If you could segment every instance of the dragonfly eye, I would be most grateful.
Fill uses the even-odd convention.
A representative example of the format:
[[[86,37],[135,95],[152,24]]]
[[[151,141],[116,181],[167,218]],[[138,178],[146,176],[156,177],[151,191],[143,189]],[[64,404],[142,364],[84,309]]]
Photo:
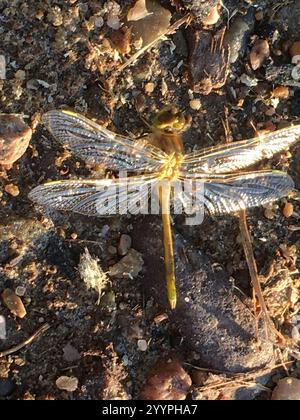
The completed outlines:
[[[154,127],[163,131],[172,133],[176,133],[184,131],[187,125],[187,121],[185,117],[176,106],[167,106],[158,113],[154,119],[153,123]]]

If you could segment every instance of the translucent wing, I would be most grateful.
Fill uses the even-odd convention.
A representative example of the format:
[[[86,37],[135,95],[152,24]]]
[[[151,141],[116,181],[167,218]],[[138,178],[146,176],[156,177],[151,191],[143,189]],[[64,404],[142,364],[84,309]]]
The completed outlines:
[[[278,171],[257,171],[259,172],[241,173],[233,175],[226,175],[212,176],[209,180],[200,178],[196,182],[196,186],[193,191],[197,190],[196,199],[194,206],[195,211],[206,210],[209,214],[214,215],[227,214],[236,212],[240,210],[258,206],[277,200],[289,194],[294,187],[294,182],[288,174]],[[186,203],[189,204],[195,197],[195,191],[192,198],[192,194],[185,195]],[[188,183],[193,181],[189,178],[183,180]]]
[[[189,177],[197,176],[202,173],[227,173],[236,171],[250,166],[263,159],[270,158],[275,154],[289,147],[300,138],[300,125],[296,125],[259,137],[251,139],[218,146],[191,153],[186,155],[183,161],[181,171],[181,175]]]
[[[147,213],[148,199],[151,189],[158,182],[155,175],[142,176],[114,179],[90,180],[71,180],[50,182],[35,188],[29,193],[29,198],[40,205],[57,210],[63,210],[75,212],[90,216],[108,216],[114,214],[125,214],[129,213],[134,214],[143,213]]]
[[[157,148],[142,140],[136,141],[118,135],[82,116],[70,111],[64,111],[52,110],[43,115],[43,122],[47,128],[59,142],[77,156],[91,164],[103,164],[107,169],[117,170],[121,170],[150,172],[159,170],[167,156],[164,152]]]

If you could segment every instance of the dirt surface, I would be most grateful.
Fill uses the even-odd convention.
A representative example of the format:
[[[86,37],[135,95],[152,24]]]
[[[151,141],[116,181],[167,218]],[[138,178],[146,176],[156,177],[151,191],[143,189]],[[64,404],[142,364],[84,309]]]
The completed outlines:
[[[0,0],[0,53],[6,60],[6,80],[0,80],[0,112],[22,114],[35,133],[25,154],[10,170],[2,169],[0,180],[0,294],[5,289],[26,288],[22,297],[27,313],[23,319],[16,318],[0,299],[0,314],[6,320],[6,339],[0,339],[0,353],[30,337],[38,328],[47,323],[51,326],[44,334],[16,353],[0,358],[0,398],[21,399],[121,399],[136,398],[151,366],[159,359],[175,351],[193,378],[193,385],[188,397],[192,399],[242,399],[269,398],[270,392],[284,371],[275,367],[281,359],[287,362],[292,376],[300,378],[300,366],[294,356],[299,336],[299,295],[298,256],[300,245],[298,225],[300,210],[297,199],[284,199],[268,207],[250,210],[248,219],[253,239],[253,246],[270,314],[278,328],[288,339],[280,359],[268,342],[256,342],[255,321],[251,313],[251,290],[249,274],[240,241],[238,223],[236,217],[206,218],[200,226],[188,227],[180,216],[173,219],[177,241],[177,264],[181,303],[174,315],[169,312],[164,293],[163,252],[160,235],[160,220],[156,216],[92,218],[34,207],[27,197],[32,188],[45,181],[99,176],[96,170],[73,156],[68,156],[38,123],[41,113],[51,109],[67,107],[86,114],[116,132],[137,137],[149,131],[146,122],[166,103],[176,104],[193,119],[184,137],[186,151],[223,143],[230,137],[234,140],[252,137],[257,130],[281,128],[300,118],[300,87],[288,74],[284,82],[277,82],[278,71],[266,80],[266,71],[291,65],[290,46],[300,38],[300,11],[297,2],[262,1],[258,2],[228,1],[217,24],[207,30],[216,31],[227,25],[232,45],[238,45],[237,60],[229,65],[228,77],[224,86],[204,96],[192,92],[188,77],[189,55],[188,31],[200,30],[199,20],[192,22],[187,30],[183,27],[140,57],[133,65],[118,73],[122,58],[116,47],[116,31],[108,26],[107,1],[66,1]],[[86,246],[105,272],[122,258],[115,252],[122,234],[132,236],[132,248],[140,252],[144,261],[143,269],[137,277],[109,280],[99,306],[97,292],[87,288],[78,271],[79,259]],[[288,170],[299,189],[299,148],[294,147],[291,153],[286,153],[258,167]],[[249,54],[256,35],[270,42],[271,55],[260,69],[254,72],[249,65]],[[78,378],[76,390],[69,393],[58,388],[55,381],[63,375]],[[289,96],[274,103],[271,92],[280,84],[289,87]],[[171,23],[182,17],[183,9],[175,8],[175,2],[164,1],[172,13]],[[123,21],[132,2],[122,0],[118,18]],[[287,219],[282,210],[287,201],[293,204],[293,215]],[[20,193],[13,197],[5,187],[10,184],[17,185]],[[201,105],[199,110],[189,108],[191,99],[200,99]],[[238,43],[233,32],[237,18],[246,24],[237,28]],[[195,367],[209,368],[211,372],[201,376]],[[246,374],[242,384],[232,374],[237,372]],[[141,340],[147,341],[146,349],[142,347]],[[265,387],[255,385],[256,380]],[[263,18],[258,20],[258,10]]]

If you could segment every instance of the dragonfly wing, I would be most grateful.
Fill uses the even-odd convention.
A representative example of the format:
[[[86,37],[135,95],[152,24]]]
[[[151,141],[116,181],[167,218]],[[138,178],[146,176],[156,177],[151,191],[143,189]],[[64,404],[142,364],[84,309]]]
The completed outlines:
[[[72,211],[90,216],[109,216],[115,214],[137,214],[143,211],[143,206],[148,206],[148,198],[151,191],[151,187],[158,181],[155,175],[149,176],[142,176],[114,179],[90,180],[71,180],[50,182],[36,187],[30,192],[29,197],[31,200],[43,206],[58,210]]]
[[[276,131],[266,135],[251,139],[218,146],[187,154],[182,164],[182,175],[189,177],[196,177],[201,173],[229,173],[246,168],[256,163],[261,160],[270,158],[275,154],[289,147],[300,138],[300,125],[292,126],[291,127]]]
[[[147,172],[159,170],[166,157],[164,152],[145,141],[141,140],[135,141],[129,138],[123,137],[116,134],[88,119],[80,115],[70,111],[66,111],[52,110],[43,115],[43,122],[46,127],[61,144],[66,147],[75,155],[81,158],[91,164],[99,164],[103,165],[107,168],[114,170],[140,171]]]
[[[184,197],[191,202],[194,200],[193,211],[205,211],[212,215],[228,214],[236,212],[240,210],[260,206],[281,198],[289,194],[294,187],[294,183],[292,179],[288,174],[278,171],[258,171],[260,172],[242,173],[234,175],[230,175],[216,176],[210,181],[199,179],[196,184],[196,189],[194,186],[194,193]],[[185,182],[191,182],[191,179],[186,179]]]

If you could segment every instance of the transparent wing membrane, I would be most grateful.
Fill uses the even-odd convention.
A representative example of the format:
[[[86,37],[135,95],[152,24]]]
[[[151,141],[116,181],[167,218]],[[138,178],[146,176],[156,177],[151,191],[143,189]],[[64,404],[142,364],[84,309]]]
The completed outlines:
[[[230,214],[241,210],[263,205],[281,198],[289,194],[294,189],[294,183],[290,176],[283,172],[277,171],[261,171],[257,172],[233,174],[219,177],[217,176],[205,180],[199,177],[199,188],[201,188],[201,193],[197,195],[197,201],[194,206],[194,210],[205,209],[205,211],[212,215]],[[192,201],[191,194],[185,196],[188,200]],[[188,177],[186,181],[192,181]]]
[[[43,122],[46,127],[61,144],[66,147],[75,155],[81,158],[91,164],[100,164],[109,169],[116,170],[126,170],[136,172],[150,172],[159,170],[167,156],[164,152],[157,148],[142,140],[135,141],[129,138],[123,137],[116,134],[82,116],[70,111],[64,111],[52,110],[43,115]]]
[[[286,149],[298,140],[300,136],[300,125],[296,125],[259,137],[251,139],[218,146],[187,154],[184,158],[181,168],[181,175],[187,177],[197,177],[200,173],[212,174],[216,174],[234,172],[248,167],[264,159],[270,158],[275,154]]]
[[[155,185],[157,181],[157,174],[140,176],[116,179],[62,181],[50,182],[39,186],[33,189],[29,196],[33,201],[43,206],[49,207],[56,210],[61,210],[77,212],[89,216],[107,216],[115,214],[125,214],[129,213],[134,214],[143,213],[143,206],[148,206],[149,193]]]

